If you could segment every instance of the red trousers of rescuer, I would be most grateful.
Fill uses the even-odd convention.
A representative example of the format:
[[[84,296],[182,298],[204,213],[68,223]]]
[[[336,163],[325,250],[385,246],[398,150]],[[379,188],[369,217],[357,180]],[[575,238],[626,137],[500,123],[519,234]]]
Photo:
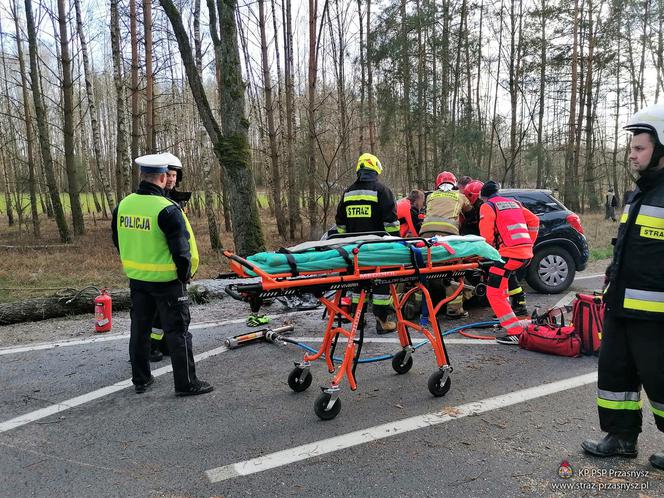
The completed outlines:
[[[510,258],[503,257],[507,260],[503,263],[498,263],[489,269],[489,275],[487,283],[487,299],[498,320],[508,335],[520,335],[523,330],[520,320],[516,316],[510,304],[508,293],[508,283],[510,276],[523,266],[527,264],[529,260]]]

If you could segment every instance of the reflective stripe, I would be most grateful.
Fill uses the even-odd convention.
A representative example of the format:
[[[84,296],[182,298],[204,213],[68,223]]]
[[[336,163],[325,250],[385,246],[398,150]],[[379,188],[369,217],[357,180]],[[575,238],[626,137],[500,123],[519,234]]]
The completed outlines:
[[[597,405],[603,408],[615,410],[640,410],[642,405],[642,401],[611,401],[600,398],[597,398]]]
[[[521,321],[517,320],[517,321],[510,324],[503,325],[503,328],[506,328],[504,329],[509,330],[516,327],[523,328]]]
[[[639,211],[639,213],[636,219],[636,224],[656,228],[664,228],[664,208],[650,205],[642,205]]]
[[[608,401],[640,401],[640,392],[633,392],[629,391],[625,392],[615,392],[606,390],[602,390],[598,389],[597,393],[598,397]]]
[[[385,226],[385,230],[389,233],[398,233],[400,232],[400,228],[397,224],[397,226]]]
[[[521,223],[517,223],[515,224],[509,225],[508,224],[506,228],[509,230],[514,230],[519,228],[524,229],[528,229],[528,228],[527,224]]]
[[[523,292],[523,291],[522,287],[518,287],[516,288],[508,291],[508,296],[511,296],[519,294]]]
[[[400,226],[400,222],[397,220],[398,221],[390,222],[383,222],[383,225],[386,227],[398,227]]]
[[[342,225],[337,225],[337,233],[341,234],[346,233],[346,226]]]
[[[643,311],[658,312],[664,313],[664,292],[648,291],[627,288],[625,292],[624,300],[623,304],[624,308]]]
[[[372,304],[382,306],[388,306],[392,304],[392,299],[391,297],[386,299],[378,299],[375,295],[372,299]]]
[[[512,239],[519,239],[524,238],[530,240],[531,240],[531,235],[528,233],[513,233],[515,234],[510,234]]]
[[[360,189],[347,192],[344,195],[344,201],[353,201],[362,200],[378,202],[378,198],[377,191],[371,190],[364,190]]]
[[[628,218],[630,208],[630,204],[626,204],[624,208],[623,213],[621,216],[620,221],[620,223],[626,223],[626,222]]]
[[[128,269],[140,270],[156,272],[169,272],[177,269],[175,263],[156,264],[152,263],[141,263],[133,261],[127,260],[122,261],[124,267]]]
[[[158,341],[163,339],[163,333],[159,334],[157,334],[153,332],[153,333],[150,334],[150,338]]]
[[[500,323],[501,321],[501,323],[513,318],[515,319],[516,317],[516,315],[512,312],[509,313],[504,315],[497,318]]]
[[[650,399],[651,410],[654,415],[664,418],[664,403],[658,403],[651,400]]]
[[[643,215],[651,217],[660,218],[664,218],[664,207],[659,207],[648,205],[642,205],[639,211],[639,215]]]

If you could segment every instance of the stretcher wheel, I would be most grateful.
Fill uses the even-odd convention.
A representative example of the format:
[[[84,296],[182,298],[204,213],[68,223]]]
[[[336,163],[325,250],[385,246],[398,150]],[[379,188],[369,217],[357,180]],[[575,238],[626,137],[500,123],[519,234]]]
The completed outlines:
[[[312,376],[311,372],[307,368],[306,372],[303,368],[295,367],[290,373],[288,377],[288,384],[291,389],[295,392],[302,392],[306,390],[311,384],[312,380]]]
[[[331,396],[329,393],[322,392],[318,397],[315,402],[314,406],[314,410],[316,414],[320,419],[325,420],[330,420],[335,418],[339,413],[341,409],[341,401],[338,397],[330,409],[327,409]]]
[[[437,397],[441,397],[445,395],[449,390],[451,386],[451,379],[448,372],[441,370],[437,370],[429,377],[428,384],[428,388],[431,393],[432,394]],[[448,377],[446,381],[441,386],[441,381],[447,372]]]
[[[404,358],[406,355],[406,350],[402,350],[395,354],[392,360],[392,367],[396,373],[400,375],[408,372],[411,368],[413,364],[413,359],[410,355],[408,359],[404,364]]]

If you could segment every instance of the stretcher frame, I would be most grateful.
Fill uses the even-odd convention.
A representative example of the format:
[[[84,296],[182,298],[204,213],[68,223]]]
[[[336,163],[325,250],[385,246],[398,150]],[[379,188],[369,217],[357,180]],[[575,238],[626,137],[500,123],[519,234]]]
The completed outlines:
[[[399,375],[410,371],[414,349],[410,329],[422,334],[433,347],[437,367],[428,380],[429,391],[435,396],[444,396],[450,389],[452,368],[439,324],[436,318],[439,310],[463,291],[465,273],[493,264],[479,257],[469,257],[436,262],[432,261],[431,248],[433,244],[422,238],[407,238],[400,241],[410,244],[422,242],[427,251],[426,261],[419,267],[413,257],[413,265],[359,266],[360,248],[365,245],[382,242],[374,240],[361,242],[352,251],[353,256],[352,267],[306,272],[294,276],[290,273],[270,274],[247,260],[224,250],[234,274],[247,278],[246,268],[259,277],[260,281],[256,283],[228,285],[226,290],[233,298],[249,302],[253,312],[258,311],[264,299],[301,292],[312,292],[327,309],[326,325],[321,345],[315,353],[305,353],[301,362],[297,362],[288,379],[289,386],[297,393],[308,389],[312,379],[309,369],[312,362],[324,358],[329,372],[333,376],[329,386],[321,386],[322,393],[316,400],[314,411],[323,420],[333,419],[339,413],[341,406],[339,394],[343,379],[347,378],[351,391],[358,389],[355,373],[363,343],[364,327],[360,325],[368,296],[375,285],[389,285],[397,320],[397,329],[401,350],[392,358],[392,366]],[[430,330],[425,323],[416,323],[404,317],[403,308],[410,297],[417,291],[421,292],[428,311]],[[452,294],[434,305],[425,281],[454,278],[459,284]],[[341,307],[341,299],[347,291],[359,291],[359,298],[354,310],[349,313]],[[334,359],[334,352],[340,337],[344,337],[346,341],[342,362],[336,367]],[[402,283],[411,283],[411,287],[400,296],[396,286]],[[342,319],[349,321],[349,329],[343,326]],[[335,291],[332,297],[324,297],[330,291]]]

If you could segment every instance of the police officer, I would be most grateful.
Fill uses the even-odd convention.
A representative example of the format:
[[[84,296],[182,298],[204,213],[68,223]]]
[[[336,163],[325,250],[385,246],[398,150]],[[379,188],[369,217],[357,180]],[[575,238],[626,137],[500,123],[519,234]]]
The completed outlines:
[[[177,202],[180,207],[184,208],[186,201],[182,199],[183,195],[188,198],[189,192],[178,192],[175,187],[179,185],[183,178],[181,162],[178,157],[170,153],[164,153],[160,155],[163,160],[167,162],[167,181],[164,189],[165,197]],[[164,333],[158,311],[155,312],[150,337],[151,341],[150,354],[150,362],[158,362],[162,360],[164,355],[168,355],[168,345],[164,338]]]
[[[517,346],[523,326],[517,315],[525,314],[525,295],[516,278],[516,272],[528,263],[533,256],[533,245],[537,237],[539,226],[539,218],[516,200],[499,195],[499,185],[494,181],[490,180],[483,185],[480,194],[484,202],[480,208],[480,218],[479,225],[480,235],[486,239],[487,243],[496,246],[504,262],[496,264],[490,268],[487,283],[487,298],[495,314],[506,334],[495,338],[498,343]],[[509,296],[513,299],[514,308],[510,305]]]
[[[364,153],[358,159],[356,167],[357,180],[346,189],[338,206],[335,220],[338,233],[349,233],[383,231],[390,235],[399,236],[400,232],[400,224],[397,218],[395,201],[391,190],[381,183],[378,179],[378,175],[382,174],[383,168],[379,159],[372,154]],[[397,326],[395,321],[389,320],[392,302],[388,286],[374,286],[372,295],[373,311],[377,321],[376,327],[378,334],[395,331]],[[358,295],[353,295],[353,302],[358,303]]]
[[[662,356],[664,349],[664,104],[654,104],[636,113],[624,128],[632,133],[629,158],[632,170],[638,175],[637,187],[625,206],[614,247],[612,263],[607,270],[607,285],[604,296],[605,312],[598,368],[598,387],[597,402],[601,429],[608,434],[601,441],[585,440],[581,445],[587,453],[601,457],[618,456],[637,457],[637,439],[642,427],[640,388],[645,388],[657,428],[664,432],[664,372]],[[655,468],[664,469],[664,452],[657,452],[650,457],[650,462]]]
[[[211,385],[197,378],[192,348],[191,335],[188,330],[190,318],[186,284],[198,268],[198,252],[193,232],[186,217],[178,205],[164,196],[164,188],[167,182],[168,160],[160,154],[139,157],[135,161],[140,168],[141,180],[137,192],[124,198],[113,213],[112,226],[114,244],[118,248],[124,271],[129,280],[132,305],[131,316],[131,330],[129,350],[132,369],[132,380],[137,393],[143,393],[155,381],[150,371],[149,357],[150,349],[150,331],[155,311],[159,313],[171,357],[176,395],[204,394],[213,390]]]

